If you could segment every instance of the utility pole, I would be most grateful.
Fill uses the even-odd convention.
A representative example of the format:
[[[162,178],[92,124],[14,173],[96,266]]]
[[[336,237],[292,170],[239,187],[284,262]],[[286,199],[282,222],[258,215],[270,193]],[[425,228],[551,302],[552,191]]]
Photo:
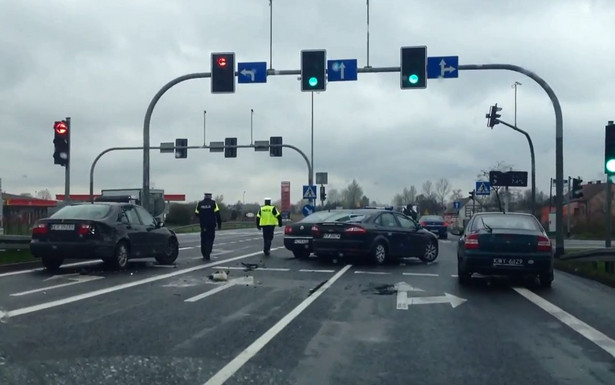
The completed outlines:
[[[255,110],[251,109],[250,127],[251,133],[251,137],[250,144],[253,144],[253,117],[254,111]]]
[[[571,206],[572,194],[573,196],[574,192],[572,189],[572,183],[571,178],[569,175],[568,181],[568,185],[567,204],[567,212],[566,216],[567,218],[567,237],[570,237],[571,229]]]
[[[365,68],[371,68],[369,64],[369,58],[370,56],[369,47],[370,49],[369,42],[369,0],[366,0],[367,10],[367,60]]]
[[[273,69],[272,62],[272,0],[269,0],[270,12],[270,52],[269,69],[271,70]]]

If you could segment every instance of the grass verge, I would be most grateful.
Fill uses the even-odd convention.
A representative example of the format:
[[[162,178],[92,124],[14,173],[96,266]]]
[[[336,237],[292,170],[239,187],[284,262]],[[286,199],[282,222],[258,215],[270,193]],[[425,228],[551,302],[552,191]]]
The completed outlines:
[[[615,273],[606,272],[606,266],[605,262],[572,261],[559,260],[555,259],[555,267],[559,270],[597,281],[612,287],[615,287]]]
[[[222,231],[227,230],[239,229],[250,228],[255,228],[255,221],[246,221],[244,222],[223,222],[222,227]],[[190,233],[199,232],[200,228],[198,224],[188,226],[176,226],[168,225],[169,228],[177,233]]]
[[[32,256],[29,250],[23,249],[18,249],[12,250],[0,250],[0,265],[28,262],[37,261],[38,259]]]

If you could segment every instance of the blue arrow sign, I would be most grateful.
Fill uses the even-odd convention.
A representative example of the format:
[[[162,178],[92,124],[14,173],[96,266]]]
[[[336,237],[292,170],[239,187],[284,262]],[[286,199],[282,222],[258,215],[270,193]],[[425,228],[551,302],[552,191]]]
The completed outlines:
[[[315,207],[313,205],[305,204],[302,209],[302,213],[304,216],[308,216],[314,212],[315,211]]]
[[[308,185],[304,185],[303,188],[303,199],[316,199],[317,197],[317,192],[316,194],[317,189],[315,185],[310,186]]]
[[[490,195],[490,191],[491,187],[490,183],[485,181],[477,181],[475,187],[475,191],[476,195]]]
[[[267,62],[245,62],[243,63],[238,63],[238,83],[266,83],[267,77]]]
[[[357,81],[357,59],[339,59],[335,60],[327,60],[327,77],[328,81]]]
[[[446,57],[428,57],[427,64],[427,76],[429,79],[436,78],[458,78],[458,56],[450,56]]]
[[[454,209],[458,209],[457,210],[461,208],[461,202],[459,201],[455,201],[453,204]]]

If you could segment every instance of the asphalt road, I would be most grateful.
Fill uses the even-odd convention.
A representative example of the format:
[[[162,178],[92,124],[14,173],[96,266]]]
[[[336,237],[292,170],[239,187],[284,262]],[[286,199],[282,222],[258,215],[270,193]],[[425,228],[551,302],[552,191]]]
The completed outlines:
[[[263,257],[261,234],[254,229],[218,232],[211,263],[201,260],[197,235],[180,235],[181,252],[175,267],[160,267],[149,261],[133,261],[127,270],[119,272],[108,270],[96,262],[65,267],[56,275],[37,269],[0,274],[0,384],[277,384],[576,384],[613,384],[615,376],[615,289],[557,271],[552,290],[539,289],[535,282],[511,282],[504,279],[476,278],[470,287],[460,287],[456,281],[455,240],[440,241],[440,255],[436,263],[426,265],[414,259],[383,267],[343,262],[324,264],[314,259],[296,260],[282,245],[282,234],[277,233],[271,257]],[[229,281],[215,284],[207,276],[218,270],[229,271]],[[243,264],[258,264],[258,269],[245,271]]]

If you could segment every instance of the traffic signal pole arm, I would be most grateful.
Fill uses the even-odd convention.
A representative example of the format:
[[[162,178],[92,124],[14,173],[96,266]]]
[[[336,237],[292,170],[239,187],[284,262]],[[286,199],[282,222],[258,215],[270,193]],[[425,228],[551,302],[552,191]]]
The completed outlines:
[[[523,134],[527,139],[529,145],[531,158],[531,210],[533,215],[536,215],[535,207],[536,205],[536,190],[535,167],[535,156],[533,143],[529,134],[525,131],[515,126],[498,119],[498,122],[513,129],[514,130],[519,132]]]

